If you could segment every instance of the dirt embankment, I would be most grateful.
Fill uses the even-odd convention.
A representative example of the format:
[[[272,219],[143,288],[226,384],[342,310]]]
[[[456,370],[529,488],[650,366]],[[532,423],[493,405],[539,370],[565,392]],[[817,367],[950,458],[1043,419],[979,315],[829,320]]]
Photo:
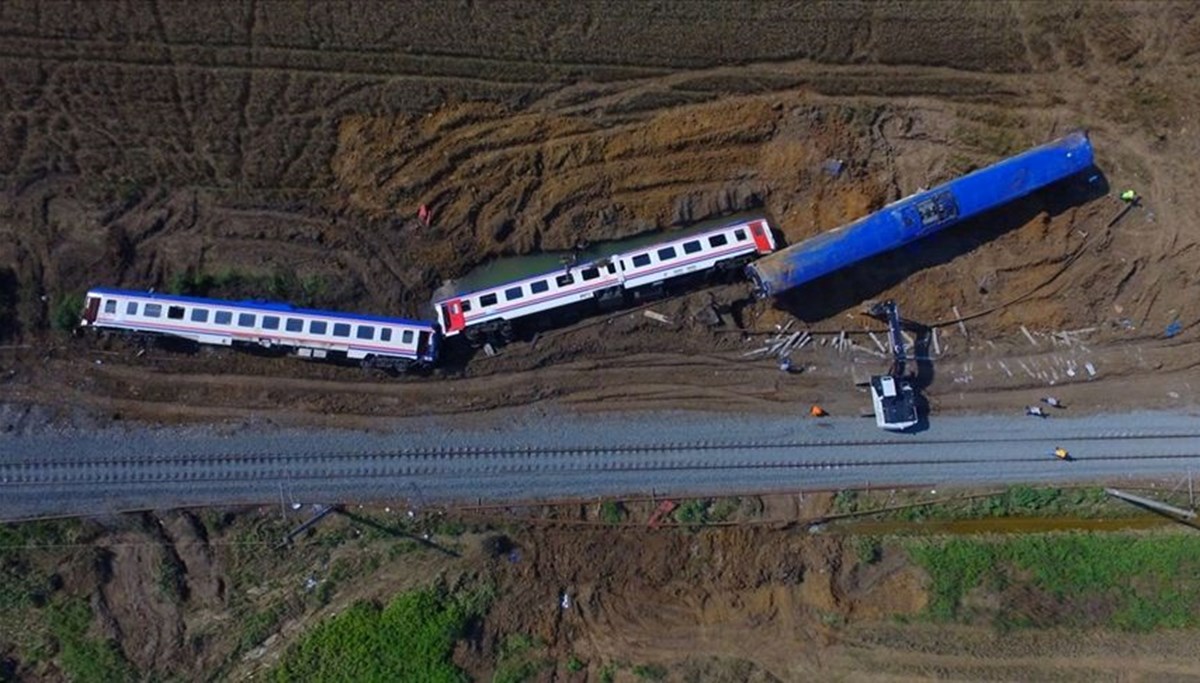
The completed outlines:
[[[181,9],[9,3],[0,17],[7,103],[2,115],[5,200],[0,216],[0,323],[6,336],[35,344],[29,354],[4,350],[5,392],[16,400],[61,405],[112,404],[121,412],[151,419],[229,416],[255,410],[299,376],[316,411],[352,415],[407,414],[427,401],[348,396],[343,387],[364,385],[357,374],[224,356],[162,360],[164,368],[188,367],[213,389],[173,390],[129,352],[77,361],[82,349],[68,345],[42,365],[44,330],[65,295],[98,283],[162,288],[203,285],[215,295],[273,297],[366,312],[421,315],[432,287],[490,258],[621,236],[743,209],[765,212],[788,242],[816,234],[908,193],[1081,125],[1092,131],[1100,167],[1114,186],[1137,188],[1146,204],[1114,227],[1105,226],[1118,207],[1104,197],[1078,205],[1044,194],[947,234],[832,276],[780,302],[786,313],[762,304],[738,310],[740,322],[761,329],[792,315],[836,326],[865,299],[899,296],[906,314],[923,322],[1021,300],[971,324],[976,338],[1018,334],[1022,323],[1034,329],[1103,326],[1112,341],[1180,319],[1191,334],[1197,212],[1190,195],[1198,146],[1192,114],[1200,95],[1191,77],[1200,47],[1200,24],[1190,4],[941,3],[757,5],[664,2],[613,7],[583,4],[396,7],[336,13],[326,6],[225,8],[201,17]],[[566,363],[586,363],[619,385],[642,386],[629,358],[670,349],[689,354],[732,349],[722,336],[672,332],[628,324],[619,343],[602,333],[547,338],[512,361],[471,365],[468,375],[495,375],[449,411],[563,396]],[[674,390],[691,395],[668,362],[655,364],[662,404]],[[762,382],[749,374],[731,390],[753,403],[764,395]],[[419,227],[414,214],[421,203],[433,210],[433,227]],[[728,405],[726,391],[680,405]],[[735,303],[744,290],[713,290],[717,303]],[[699,299],[668,307],[681,315],[706,303]],[[845,163],[836,176],[824,170],[831,159]]]
[[[1102,616],[1078,617],[1071,599],[1040,594],[1018,572],[1007,585],[986,585],[963,595],[964,605],[984,616],[945,623],[923,618],[940,588],[909,556],[904,538],[859,534],[851,527],[812,528],[786,520],[811,520],[839,509],[831,494],[747,497],[707,508],[744,526],[645,528],[657,502],[631,501],[610,509],[584,503],[444,516],[434,510],[410,519],[403,508],[351,509],[327,518],[288,548],[278,542],[305,514],[281,520],[279,509],[152,514],[73,524],[34,543],[6,546],[0,568],[10,580],[18,565],[22,573],[0,596],[8,607],[0,626],[0,670],[21,680],[61,680],[82,665],[110,660],[96,644],[112,639],[121,658],[145,677],[175,676],[183,680],[242,679],[263,674],[316,625],[361,600],[390,601],[398,592],[438,585],[493,594],[485,613],[454,650],[454,661],[476,680],[490,680],[521,642],[532,680],[593,680],[615,671],[617,681],[639,680],[636,671],[666,671],[669,680],[794,681],[846,676],[895,681],[932,677],[1041,679],[1050,676],[1087,680],[1123,675],[1157,676],[1194,674],[1192,635],[1185,631],[1139,634],[1107,630]],[[1003,600],[1017,600],[1010,621],[1041,614],[1041,619],[1001,635],[986,622]],[[68,605],[84,606],[77,633],[64,632],[60,616]],[[1091,628],[1064,646],[1062,625],[1079,623]]]

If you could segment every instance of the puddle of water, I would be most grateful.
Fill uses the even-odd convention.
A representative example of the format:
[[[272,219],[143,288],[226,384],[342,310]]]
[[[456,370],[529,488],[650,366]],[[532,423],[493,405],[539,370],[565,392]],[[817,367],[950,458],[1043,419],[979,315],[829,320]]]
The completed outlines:
[[[834,527],[839,532],[868,535],[884,535],[909,533],[932,534],[979,534],[1034,533],[1056,531],[1108,531],[1135,530],[1162,527],[1177,523],[1170,519],[1155,515],[1120,518],[1100,518],[1010,517],[952,520],[900,521],[854,521],[837,523]]]

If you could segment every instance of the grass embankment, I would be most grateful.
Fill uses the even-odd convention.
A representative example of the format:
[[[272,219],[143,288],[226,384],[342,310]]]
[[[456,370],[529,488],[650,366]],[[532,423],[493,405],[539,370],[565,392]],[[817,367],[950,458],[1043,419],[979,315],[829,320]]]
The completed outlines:
[[[89,533],[78,521],[49,521],[0,525],[0,634],[0,650],[10,645],[29,669],[40,675],[51,675],[54,669],[70,680],[84,683],[135,680],[134,670],[115,642],[104,638],[91,628],[94,616],[86,597],[72,596],[62,577],[53,568],[71,555],[73,547],[89,540]],[[73,561],[97,561],[97,554],[77,553]],[[4,670],[0,667],[0,679],[4,679]]]
[[[362,601],[316,627],[299,642],[289,648],[273,677],[280,682],[302,681],[316,683],[331,681],[417,681],[432,683],[467,681],[466,676],[450,659],[455,641],[464,636],[471,621],[482,613],[491,597],[487,590],[464,595],[452,595],[440,588],[402,594],[386,606]]]
[[[933,520],[957,520],[1008,517],[1051,517],[1068,516],[1082,518],[1130,516],[1141,514],[1137,509],[1123,502],[1112,500],[1100,487],[1059,488],[1016,485],[991,495],[934,500],[924,491],[907,490],[893,493],[882,491],[862,492],[849,490],[840,492],[834,497],[832,511],[834,515],[868,513],[879,508],[885,510],[870,516],[874,519],[917,522]],[[885,509],[908,505],[899,509]]]
[[[928,615],[935,620],[972,622],[989,619],[999,627],[1051,626],[1106,627],[1140,631],[1161,627],[1179,628],[1200,626],[1200,536],[1181,534],[1139,536],[1131,534],[1051,534],[987,539],[961,538],[907,542],[908,554],[929,573],[931,580]]]

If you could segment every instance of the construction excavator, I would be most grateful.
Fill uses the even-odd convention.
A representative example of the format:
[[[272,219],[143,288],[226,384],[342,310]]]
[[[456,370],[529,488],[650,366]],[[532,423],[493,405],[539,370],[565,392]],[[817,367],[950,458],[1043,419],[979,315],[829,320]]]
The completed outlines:
[[[877,427],[891,431],[903,431],[918,424],[917,394],[912,379],[906,375],[906,351],[898,306],[892,299],[869,306],[866,314],[888,322],[889,338],[893,360],[888,374],[871,376],[869,384]]]

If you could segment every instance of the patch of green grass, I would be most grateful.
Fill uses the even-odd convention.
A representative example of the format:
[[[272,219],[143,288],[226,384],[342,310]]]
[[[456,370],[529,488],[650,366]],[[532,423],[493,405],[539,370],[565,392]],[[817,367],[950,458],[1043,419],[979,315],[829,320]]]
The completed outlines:
[[[606,500],[601,503],[600,510],[600,518],[605,524],[616,525],[622,522],[624,515],[623,507],[618,501]]]
[[[1200,537],[1185,535],[1140,536],[1125,534],[1054,534],[1010,537],[999,540],[962,539],[911,542],[907,547],[910,554],[931,576],[931,598],[928,615],[937,620],[960,619],[963,596],[979,586],[1001,591],[1018,584],[1027,584],[1058,606],[1104,603],[1103,624],[1093,624],[1084,610],[1063,609],[1054,620],[1067,625],[1082,626],[1109,625],[1134,632],[1160,627],[1180,628],[1200,626],[1200,567]],[[1024,619],[1009,606],[1005,618],[1012,627],[1034,623],[1034,619]],[[1037,605],[1042,613],[1055,605]]]
[[[251,273],[229,268],[224,268],[216,272],[198,271],[191,269],[173,274],[167,278],[166,288],[169,293],[180,295],[202,296],[219,295],[229,297],[260,297],[289,302],[302,306],[314,306],[325,292],[326,284],[323,278],[316,276],[301,277],[293,271],[278,268],[268,273]]]
[[[443,536],[455,537],[460,536],[468,531],[468,526],[459,520],[443,517],[439,517],[431,524],[429,528],[432,533]]]
[[[240,619],[241,629],[238,644],[238,651],[243,652],[258,646],[270,636],[277,628],[283,616],[283,609],[279,606],[274,606],[268,609],[250,612]]]
[[[88,632],[92,617],[91,608],[81,599],[75,599],[53,604],[47,612],[47,618],[51,633],[59,645],[58,658],[67,677],[71,680],[80,683],[96,682],[101,683],[136,680],[136,672],[115,643],[90,637]]]
[[[179,558],[170,547],[164,547],[159,567],[158,584],[159,590],[172,601],[179,602],[186,596],[186,570]]]
[[[853,549],[860,563],[869,565],[877,563],[882,557],[882,542],[880,537],[864,535],[862,536],[853,536],[851,539]]]
[[[463,636],[470,621],[481,613],[488,598],[486,591],[464,596],[452,596],[441,590],[431,589],[402,594],[383,607],[374,603],[360,602],[314,628],[308,635],[288,649],[273,676],[276,681],[427,681],[431,683],[466,681],[465,674],[454,665],[450,658],[455,641]]]
[[[832,510],[833,514],[848,514],[858,512],[860,507],[859,495],[857,491],[851,490],[843,490],[837,492],[834,497],[832,503]]]
[[[552,663],[548,660],[535,656],[535,651],[544,648],[545,644],[541,639],[525,634],[512,634],[500,646],[496,669],[493,675],[493,683],[520,683],[534,677],[539,671]]]
[[[600,683],[613,683],[615,679],[616,669],[613,664],[609,664],[600,670],[599,677]]]
[[[54,330],[69,332],[79,326],[84,305],[84,298],[82,294],[76,293],[70,293],[57,296],[51,308],[51,325]]]
[[[739,509],[741,502],[740,498],[723,498],[714,503],[709,511],[709,519],[713,522],[724,522],[729,520]]]
[[[566,666],[567,671],[573,673],[581,671],[584,669],[585,665],[577,656],[572,655],[568,660]]]
[[[73,521],[44,521],[0,525],[0,613],[30,605],[33,594],[44,592],[46,577],[36,570],[34,556],[41,546],[53,546],[77,542],[83,535],[82,525]]]
[[[644,680],[659,681],[664,680],[668,673],[665,667],[655,664],[641,664],[633,667],[632,671],[634,675]]]
[[[991,496],[966,499],[952,499],[941,502],[878,513],[876,518],[882,520],[891,519],[912,522],[931,520],[953,520],[1008,517],[1053,517],[1058,516],[1089,517],[1138,514],[1136,508],[1114,502],[1098,487],[1063,489],[1051,487],[1036,487],[1017,485]],[[841,502],[835,496],[834,507],[836,513],[860,512],[891,505],[900,505],[921,500],[920,492],[908,492],[900,495],[899,500],[884,500],[876,495],[856,495],[853,499],[848,495]]]
[[[691,527],[697,527],[702,526],[709,521],[708,514],[708,502],[700,499],[692,499],[684,502],[675,510],[674,515],[675,520],[679,523]]]

